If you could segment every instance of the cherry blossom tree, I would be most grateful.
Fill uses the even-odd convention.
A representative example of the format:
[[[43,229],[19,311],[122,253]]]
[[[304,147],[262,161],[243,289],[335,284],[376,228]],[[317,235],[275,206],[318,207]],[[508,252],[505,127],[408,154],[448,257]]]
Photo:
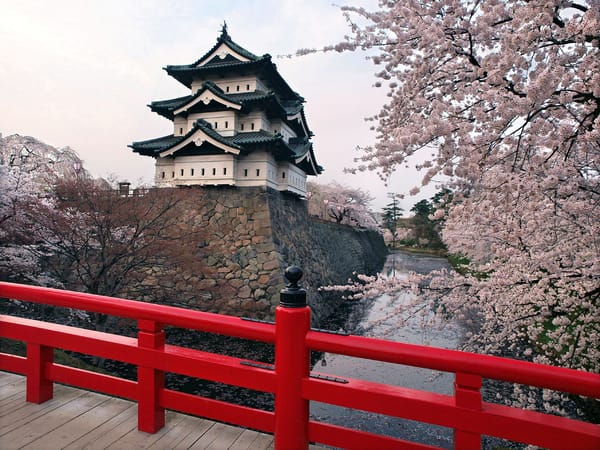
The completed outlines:
[[[324,184],[309,183],[308,188],[310,193],[309,204],[309,213],[314,216],[324,219],[361,228],[372,229],[378,229],[378,225],[370,208],[370,204],[373,198],[368,192],[361,189],[345,186],[336,182]]]
[[[371,49],[373,63],[379,67],[377,86],[387,89],[389,101],[371,121],[378,137],[376,145],[364,149],[353,171],[376,170],[385,178],[398,167],[416,159],[423,174],[421,185],[435,183],[453,190],[451,202],[436,212],[434,219],[444,218],[442,236],[450,251],[463,254],[469,263],[462,276],[456,272],[432,274],[422,293],[436,309],[472,319],[480,324],[466,342],[469,348],[490,353],[510,351],[518,357],[594,371],[600,371],[600,35],[600,2],[596,0],[435,0],[407,0],[402,2],[381,0],[377,12],[347,6],[342,9],[353,31],[344,43],[323,50]]]
[[[37,186],[30,174],[22,170],[18,167],[2,164],[0,170],[0,278],[13,281],[27,280],[34,281],[39,272],[38,260],[23,250],[21,243],[15,241],[15,235],[22,225],[24,206],[29,203],[36,194]]]
[[[132,294],[153,267],[167,267],[186,253],[182,241],[190,235],[180,221],[187,191],[178,189],[149,189],[140,196],[125,196],[90,179],[79,178],[64,180],[57,184],[52,196],[44,202],[33,202],[26,210],[25,233],[39,245],[31,250],[50,254],[48,270],[69,289],[110,296]]]

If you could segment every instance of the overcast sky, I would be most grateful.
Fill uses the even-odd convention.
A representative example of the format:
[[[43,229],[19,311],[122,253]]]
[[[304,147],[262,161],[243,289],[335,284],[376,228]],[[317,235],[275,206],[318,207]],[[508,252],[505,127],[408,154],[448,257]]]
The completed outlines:
[[[152,182],[154,159],[135,155],[127,145],[134,141],[144,140],[172,133],[171,122],[149,110],[146,105],[152,101],[188,95],[189,90],[161,70],[168,64],[191,64],[213,46],[225,19],[231,39],[255,54],[271,53],[280,72],[294,90],[306,99],[305,107],[308,123],[315,135],[313,139],[317,160],[325,169],[324,174],[311,180],[323,183],[334,181],[366,189],[376,198],[372,205],[376,211],[389,202],[387,192],[407,193],[412,186],[419,184],[419,175],[410,170],[399,170],[385,185],[376,174],[348,175],[342,169],[354,166],[353,159],[359,154],[355,147],[373,144],[374,136],[364,118],[376,113],[385,101],[385,90],[373,88],[375,67],[361,53],[328,53],[289,59],[276,57],[306,47],[319,47],[340,41],[349,30],[341,13],[329,0],[293,0],[153,1],[115,0],[89,1],[0,0],[0,132],[5,136],[16,133],[35,137],[48,144],[59,147],[69,146],[76,150],[93,175],[106,177],[113,173],[119,180]],[[376,7],[376,0],[353,0],[354,5]],[[409,197],[401,203],[406,210],[419,198]],[[430,197],[434,191],[427,190],[425,196]]]

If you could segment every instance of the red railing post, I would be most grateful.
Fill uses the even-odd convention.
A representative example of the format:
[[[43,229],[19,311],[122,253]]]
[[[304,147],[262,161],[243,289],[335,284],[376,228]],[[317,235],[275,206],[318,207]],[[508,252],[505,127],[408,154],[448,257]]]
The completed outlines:
[[[457,407],[479,411],[481,411],[482,405],[482,399],[480,390],[482,385],[482,380],[481,376],[462,373],[456,373],[454,386],[455,390],[455,404]],[[469,432],[458,429],[454,429],[454,449],[469,450],[475,449],[479,450],[481,447],[481,434]]]
[[[54,355],[53,348],[33,343],[27,343],[27,370],[26,393],[26,401],[39,404],[53,398],[53,382],[46,377],[46,365],[52,363]]]
[[[151,367],[144,367],[138,366],[138,429],[145,432],[154,433],[161,429],[165,424],[165,411],[164,407],[160,406],[159,398],[160,392],[164,387],[164,372],[155,369]],[[153,321],[143,320],[138,320],[138,346],[148,348],[156,349],[163,348],[165,344],[165,335],[162,324]]]
[[[305,337],[310,328],[310,310],[306,303],[306,291],[296,284],[302,276],[302,272],[298,267],[292,266],[285,271],[286,278],[291,282],[287,288],[281,291],[280,304],[276,310],[275,370],[277,378],[275,396],[275,435],[274,442],[275,450],[306,450],[308,446],[308,434],[309,402],[302,397],[302,379],[309,376],[310,368],[309,363],[310,353],[305,344]]]

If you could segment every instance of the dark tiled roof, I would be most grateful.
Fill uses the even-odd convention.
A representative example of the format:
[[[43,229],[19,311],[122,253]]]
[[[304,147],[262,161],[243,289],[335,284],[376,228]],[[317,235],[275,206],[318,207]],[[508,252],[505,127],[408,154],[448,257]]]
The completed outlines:
[[[259,70],[264,63],[270,61],[270,59],[260,58],[262,59],[248,61],[218,62],[208,65],[197,67],[193,65],[167,65],[164,69],[170,75],[188,87],[191,87],[191,83],[193,79],[194,75],[199,75],[217,74],[223,72],[224,70],[239,71],[252,69]]]
[[[210,51],[199,60],[192,64],[182,65],[167,65],[164,69],[167,73],[189,88],[190,88],[194,78],[206,78],[211,76],[240,71],[252,72],[269,81],[275,86],[278,93],[288,99],[305,101],[300,95],[291,89],[287,83],[278,72],[276,66],[271,60],[271,56],[268,54],[258,57],[254,55],[249,61],[241,61],[227,58],[222,60],[218,58],[197,68],[197,64],[210,54],[217,47],[213,47]]]
[[[251,60],[255,60],[259,59],[259,57],[245,49],[233,41],[229,35],[226,26],[224,26],[221,34],[217,39],[217,41],[215,45],[199,59],[189,66],[196,66],[202,62],[212,54],[220,45],[224,43],[228,46],[234,51],[242,56]]]
[[[228,99],[235,102],[244,102],[261,100],[272,97],[275,95],[269,92],[259,91],[251,91],[253,92],[233,93],[229,93],[225,94]]]
[[[186,136],[180,136],[169,135],[161,137],[144,141],[134,142],[128,146],[133,149],[137,153],[141,155],[154,156],[161,152],[163,149],[172,147],[172,146],[177,144],[183,140]]]
[[[282,105],[288,115],[294,115],[298,113],[303,110],[303,106],[301,102],[299,101],[283,101]]]
[[[241,145],[252,145],[283,141],[280,135],[261,130],[256,132],[249,132],[239,133],[234,136],[229,138],[232,142]]]
[[[183,105],[190,101],[194,97],[191,95],[187,96],[181,97],[173,99],[154,101],[151,104],[147,105],[152,111],[157,113],[173,121],[173,111]]]
[[[198,130],[202,130],[205,134],[227,146],[235,148],[239,150],[243,150],[244,146],[250,146],[264,144],[276,144],[279,148],[282,144],[286,147],[285,143],[280,135],[267,132],[262,130],[257,132],[239,133],[234,136],[223,136],[216,132],[207,121],[200,119],[195,122],[194,127],[185,136],[178,136],[170,135],[145,141],[134,142],[129,146],[136,152],[142,155],[155,156],[179,144],[190,137]]]
[[[205,81],[202,88],[195,94],[168,100],[164,100],[152,102],[149,106],[153,112],[155,112],[171,120],[174,120],[174,111],[197,98],[207,90],[211,91],[216,95],[231,101],[236,101],[227,98],[222,90],[214,83],[210,81]]]
[[[289,147],[295,152],[296,157],[300,157],[304,155],[308,150],[309,152],[313,144],[306,138],[289,138]]]
[[[174,111],[202,95],[207,90],[212,92],[218,97],[245,107],[250,108],[258,104],[269,110],[271,114],[279,117],[283,117],[293,115],[303,111],[303,104],[298,100],[281,101],[275,93],[271,92],[258,91],[237,93],[226,93],[214,83],[210,81],[205,81],[202,88],[195,94],[173,99],[152,102],[149,106],[151,110],[171,120],[174,120]]]

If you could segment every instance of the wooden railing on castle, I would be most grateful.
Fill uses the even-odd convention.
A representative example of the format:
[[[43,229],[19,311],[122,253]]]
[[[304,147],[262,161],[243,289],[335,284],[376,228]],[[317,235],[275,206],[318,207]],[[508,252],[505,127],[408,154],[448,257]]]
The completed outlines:
[[[138,428],[152,434],[165,425],[165,409],[171,409],[274,434],[276,450],[306,449],[310,441],[343,448],[428,449],[434,447],[316,421],[309,418],[309,401],[315,401],[448,427],[454,429],[454,447],[458,449],[479,449],[483,434],[553,449],[600,449],[600,425],[482,401],[480,390],[483,378],[506,381],[600,399],[600,376],[596,374],[502,358],[356,336],[337,335],[310,329],[310,310],[306,305],[306,292],[297,285],[302,272],[295,267],[285,273],[291,283],[282,293],[274,324],[254,322],[239,318],[81,293],[0,282],[0,297],[82,310],[137,320],[139,335],[135,338],[10,316],[0,316],[0,337],[26,342],[27,357],[0,353],[0,370],[27,375],[26,401],[39,403],[51,399],[55,381],[132,400],[138,402]],[[310,372],[310,351],[328,352],[455,373],[455,395],[445,395],[354,379],[342,379]],[[172,326],[271,343],[275,345],[275,366],[166,344],[164,326]],[[164,375],[169,372],[275,394],[275,410],[270,412],[192,395],[164,388]],[[65,366],[52,362],[55,348],[126,362],[137,366],[137,382]]]

